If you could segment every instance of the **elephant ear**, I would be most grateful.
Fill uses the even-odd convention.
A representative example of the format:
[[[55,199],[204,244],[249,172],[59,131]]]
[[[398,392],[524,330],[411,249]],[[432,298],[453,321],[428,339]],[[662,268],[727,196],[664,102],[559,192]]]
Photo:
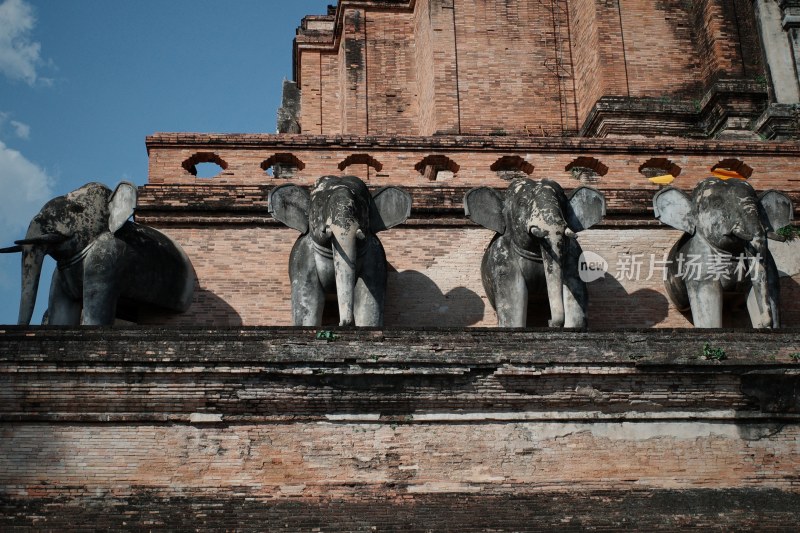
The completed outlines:
[[[478,224],[497,233],[501,234],[505,233],[506,228],[505,219],[503,213],[503,198],[498,192],[491,188],[487,187],[480,187],[469,190],[465,195],[464,200],[465,214],[469,219]]]
[[[370,214],[370,226],[373,234],[390,228],[405,222],[410,215],[411,204],[412,200],[410,195],[404,190],[394,187],[383,187],[375,192],[372,197],[374,206]]]
[[[283,223],[289,227],[299,231],[304,235],[308,230],[309,225],[308,220],[310,204],[310,195],[306,190],[296,185],[288,184],[284,184],[273,189],[269,194],[268,209],[271,215],[277,220]]]
[[[135,185],[126,181],[120,182],[109,198],[109,230],[113,233],[120,229],[123,225],[133,214],[136,205],[137,197],[137,190]]]
[[[690,198],[682,191],[676,188],[671,187],[667,187],[658,192],[653,199],[654,211],[655,215],[661,222],[690,234],[694,234],[695,230],[695,225],[692,213],[692,203]]]
[[[790,224],[793,217],[793,208],[791,200],[784,194],[778,191],[772,190],[768,190],[759,195],[760,204],[773,232]]]
[[[606,204],[604,195],[596,189],[585,186],[581,186],[572,191],[569,196],[569,200],[565,214],[566,222],[570,229],[576,232],[585,230],[598,223],[606,213]]]

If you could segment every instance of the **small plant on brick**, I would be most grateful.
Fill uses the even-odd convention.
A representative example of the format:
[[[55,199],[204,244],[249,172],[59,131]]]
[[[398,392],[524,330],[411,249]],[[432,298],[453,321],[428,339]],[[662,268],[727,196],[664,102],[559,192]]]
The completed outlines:
[[[702,351],[702,357],[707,360],[721,361],[726,359],[727,357],[725,350],[721,348],[717,348],[713,347],[707,342],[705,342]]]
[[[334,341],[337,337],[335,333],[329,330],[321,330],[316,333],[316,340],[324,340],[328,342]]]
[[[796,352],[789,354],[790,359],[794,362],[800,362],[800,352]]]
[[[788,225],[777,230],[776,233],[780,236],[786,239],[786,241],[793,241],[800,236],[800,230],[794,226]]]

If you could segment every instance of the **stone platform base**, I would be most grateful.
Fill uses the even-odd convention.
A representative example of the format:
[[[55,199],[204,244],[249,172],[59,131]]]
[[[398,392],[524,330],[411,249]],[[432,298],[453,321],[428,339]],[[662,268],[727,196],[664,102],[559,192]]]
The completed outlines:
[[[725,530],[794,530],[800,517],[800,331],[649,330],[600,332],[479,329],[405,330],[340,329],[318,339],[315,330],[303,328],[172,329],[10,328],[0,331],[0,529],[108,528],[262,530],[490,530],[497,531],[617,529],[674,530],[688,526]]]

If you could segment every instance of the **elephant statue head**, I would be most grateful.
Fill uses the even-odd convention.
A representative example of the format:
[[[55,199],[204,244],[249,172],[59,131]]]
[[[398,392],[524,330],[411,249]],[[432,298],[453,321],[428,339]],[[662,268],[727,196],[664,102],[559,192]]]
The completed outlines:
[[[22,290],[18,323],[23,326],[30,323],[35,304],[44,255],[51,255],[57,263],[50,289],[48,309],[48,323],[52,325],[111,325],[114,321],[120,299],[129,307],[152,306],[178,312],[186,311],[191,301],[194,287],[194,271],[188,258],[180,247],[165,235],[151,228],[127,220],[134,212],[136,201],[136,186],[122,181],[113,192],[101,183],[89,183],[65,195],[51,199],[33,218],[24,239],[15,241],[16,246],[0,250],[4,253],[22,252]]]
[[[294,325],[320,326],[326,293],[336,293],[341,326],[379,326],[383,325],[383,312],[386,282],[386,261],[383,247],[375,234],[405,222],[410,213],[411,199],[406,192],[394,187],[384,187],[371,195],[365,184],[359,178],[352,176],[327,176],[319,179],[309,193],[299,186],[288,184],[277,187],[270,192],[269,209],[274,218],[301,233],[291,252],[289,270],[292,286],[292,309]]]
[[[525,178],[514,179],[503,196],[489,187],[474,188],[465,194],[465,214],[473,221],[497,233],[484,255],[482,263],[482,281],[490,302],[496,310],[500,327],[525,327],[529,292],[546,292],[550,308],[550,327],[586,327],[587,297],[585,283],[580,280],[578,271],[581,252],[575,234],[599,222],[605,213],[605,199],[600,192],[585,186],[575,189],[568,197],[558,183],[546,179],[538,182]]]
[[[768,246],[768,239],[781,239],[774,231],[788,225],[793,216],[793,207],[788,197],[778,191],[770,190],[758,195],[749,183],[741,179],[723,179],[712,177],[700,181],[690,196],[676,188],[668,187],[658,192],[653,199],[655,216],[662,222],[685,232],[670,252],[665,283],[670,300],[682,311],[690,310],[696,327],[722,327],[723,294],[741,292],[747,292],[747,306],[753,326],[759,328],[779,328],[779,293],[778,274]],[[749,279],[742,274],[749,273]]]

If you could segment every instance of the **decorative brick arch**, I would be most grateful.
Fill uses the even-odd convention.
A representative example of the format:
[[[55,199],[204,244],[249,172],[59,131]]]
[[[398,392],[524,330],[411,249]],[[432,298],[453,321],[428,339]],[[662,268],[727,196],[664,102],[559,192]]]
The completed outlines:
[[[260,166],[265,171],[269,168],[277,164],[294,167],[298,170],[302,170],[305,168],[305,164],[301,160],[291,153],[277,153],[262,162]]]
[[[216,154],[212,152],[197,152],[183,162],[181,166],[191,175],[197,176],[197,170],[196,165],[202,163],[212,163],[218,165],[222,170],[226,170],[229,164]]]
[[[490,170],[494,171],[500,177],[504,179],[511,179],[525,175],[531,175],[535,169],[533,165],[520,156],[515,155],[513,156],[503,156],[498,159],[490,166]]]
[[[338,168],[340,171],[344,171],[348,167],[355,164],[364,164],[374,169],[379,173],[382,169],[384,165],[368,154],[352,154],[339,163]]]
[[[665,158],[651,158],[643,163],[637,170],[644,176],[649,179],[657,176],[669,174],[674,177],[678,177],[682,171],[681,167],[676,164],[669,159]]]
[[[719,170],[728,171],[735,173],[742,177],[744,179],[749,179],[753,173],[753,169],[742,161],[735,158],[729,158],[721,160],[710,169],[712,173]]]
[[[293,154],[289,153],[276,153],[261,163],[260,166],[266,173],[271,166],[273,169],[273,177],[286,179],[294,176],[295,172],[305,169],[305,164]]]
[[[426,176],[431,181],[435,180],[439,171],[448,171],[455,174],[459,171],[460,166],[448,157],[442,154],[434,154],[426,157],[416,164],[414,168],[424,176]]]
[[[580,156],[574,160],[565,167],[566,171],[571,173],[574,178],[579,180],[583,183],[594,183],[598,181],[600,177],[606,175],[609,168],[596,158],[585,156]]]

